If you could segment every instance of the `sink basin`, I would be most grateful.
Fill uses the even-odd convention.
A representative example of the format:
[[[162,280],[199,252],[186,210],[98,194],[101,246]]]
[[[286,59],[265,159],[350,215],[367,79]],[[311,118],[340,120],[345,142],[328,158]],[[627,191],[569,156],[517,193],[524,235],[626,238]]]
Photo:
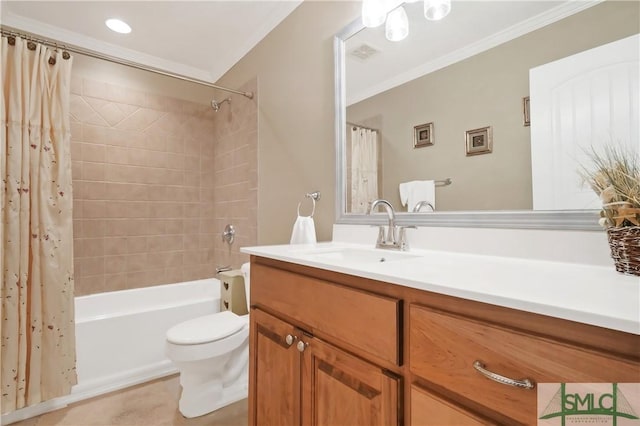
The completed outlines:
[[[343,248],[336,248],[332,249],[324,249],[312,250],[298,253],[307,258],[330,263],[348,264],[377,263],[391,262],[420,257],[406,252],[400,252],[377,249]]]

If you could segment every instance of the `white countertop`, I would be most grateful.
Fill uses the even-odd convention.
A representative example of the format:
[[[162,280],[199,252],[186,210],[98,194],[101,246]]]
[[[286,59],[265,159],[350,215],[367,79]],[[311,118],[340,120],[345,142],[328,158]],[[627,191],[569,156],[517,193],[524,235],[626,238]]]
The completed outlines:
[[[377,250],[365,245],[331,242],[325,243],[297,245],[278,245],[241,248],[243,253],[294,263],[462,298],[636,334],[640,334],[640,277],[629,276],[617,273],[610,267],[502,257],[424,250],[412,250],[408,252]],[[354,253],[387,255],[390,260],[383,262],[351,258],[347,261],[331,254],[349,248]]]

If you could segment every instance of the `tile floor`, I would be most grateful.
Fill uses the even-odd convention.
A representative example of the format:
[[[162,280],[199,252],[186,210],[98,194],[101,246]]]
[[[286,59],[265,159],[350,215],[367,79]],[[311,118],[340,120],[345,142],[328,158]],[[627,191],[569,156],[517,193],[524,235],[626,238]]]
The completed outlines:
[[[44,414],[38,417],[14,423],[14,426],[149,426],[243,426],[248,424],[247,411],[247,399],[243,400],[204,416],[190,419],[184,418],[177,409],[180,390],[179,377],[175,375],[115,392],[91,399],[72,404],[63,409]]]

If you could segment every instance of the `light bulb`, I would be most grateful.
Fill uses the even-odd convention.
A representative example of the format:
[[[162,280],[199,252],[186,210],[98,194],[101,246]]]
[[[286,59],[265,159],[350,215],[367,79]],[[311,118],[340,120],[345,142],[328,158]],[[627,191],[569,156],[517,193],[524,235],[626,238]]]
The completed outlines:
[[[424,0],[424,14],[426,19],[431,20],[440,20],[447,16],[451,9],[451,0]]]
[[[371,28],[377,27],[383,24],[385,20],[387,13],[383,0],[363,0],[362,5],[362,21],[364,26]]]
[[[385,29],[385,36],[390,41],[400,41],[408,36],[409,29],[408,18],[405,9],[401,6],[388,13]]]

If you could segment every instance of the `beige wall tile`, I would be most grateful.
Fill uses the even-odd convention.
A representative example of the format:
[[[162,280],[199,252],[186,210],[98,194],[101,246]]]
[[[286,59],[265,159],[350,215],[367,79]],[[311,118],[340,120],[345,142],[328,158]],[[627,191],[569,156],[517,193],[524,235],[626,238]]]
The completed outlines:
[[[108,145],[106,148],[105,160],[107,163],[123,165],[129,164],[129,148],[120,146]]]
[[[147,276],[147,271],[137,271],[135,272],[130,272],[126,273],[127,279],[127,288],[137,288],[146,287],[153,284],[149,280]]]
[[[86,220],[81,220],[82,232],[82,237],[88,237],[86,238],[97,237],[104,237],[106,234],[106,224],[105,220],[93,220],[90,219]]]
[[[170,219],[165,221],[165,233],[168,234],[183,234],[184,230],[184,226],[183,221],[182,219]]]
[[[74,276],[75,295],[78,296],[88,295],[102,292],[107,291],[105,284],[105,275],[93,275],[95,276],[75,277]]]
[[[230,255],[227,248],[218,239],[224,225],[233,222],[239,231],[238,242],[256,244],[257,198],[257,133],[248,122],[257,120],[257,109],[236,109],[234,113],[235,124],[212,113],[210,106],[146,93],[134,88],[126,88],[88,79],[76,79],[71,82],[75,89],[72,101],[72,168],[74,192],[74,261],[77,295],[171,283],[214,276],[216,266],[242,259],[235,244]]]
[[[183,249],[183,236],[167,235],[163,235],[161,236],[149,236],[147,242],[148,240],[148,253],[167,251],[175,251]]]
[[[75,275],[78,276],[101,275],[104,274],[104,257],[84,257],[82,258],[77,258],[74,260],[75,270]]]
[[[122,130],[143,131],[149,127],[164,115],[162,112],[151,109],[142,108],[120,122],[116,127]]]
[[[146,275],[147,285],[149,286],[167,284],[168,282],[166,277],[165,268],[159,268],[157,269],[151,269],[146,271]]]
[[[127,237],[126,246],[126,253],[147,253],[148,251],[147,236],[138,236],[136,237]]]
[[[105,145],[98,143],[81,143],[82,155],[81,159],[84,161],[93,162],[98,162],[103,163],[105,160],[105,151],[106,153]]]
[[[108,201],[105,206],[105,212],[103,217],[114,218],[149,218],[149,204],[145,201]]]
[[[122,108],[118,107],[118,105],[114,103],[106,103],[96,109],[97,113],[111,126],[116,125],[128,117],[130,114]]]
[[[104,163],[87,162],[81,162],[81,174],[79,177],[80,179],[88,181],[97,181],[104,182],[105,178],[105,167]]]
[[[89,238],[83,240],[83,245],[82,249],[83,251],[82,255],[89,257],[100,257],[104,256],[105,252],[105,244],[103,238]]]
[[[187,208],[183,203],[170,202],[158,201],[149,202],[148,206],[149,212],[149,217],[154,218],[181,218],[185,216],[184,210]]]
[[[114,274],[105,274],[104,278],[107,291],[115,291],[128,289],[127,284],[127,273],[116,273]]]
[[[168,283],[179,283],[185,281],[183,278],[183,268],[181,267],[171,267],[165,269],[166,279]]]
[[[110,200],[148,200],[148,185],[117,182],[107,182],[105,185],[105,199]]]
[[[143,271],[148,268],[147,263],[147,253],[138,253],[136,254],[130,254],[126,256],[126,271],[129,272]]]
[[[165,268],[175,268],[183,266],[183,251],[166,251],[162,252],[148,253],[147,264],[152,269],[164,267]]]
[[[112,256],[105,256],[105,274],[121,274],[126,272],[127,264],[127,256],[121,255],[116,255]]]
[[[83,165],[81,161],[73,161],[72,159],[72,179],[82,179],[82,165]]]
[[[127,237],[104,237],[105,245],[105,256],[118,255],[122,255],[128,253]]]
[[[106,206],[105,201],[99,201],[87,199],[83,203],[83,217],[88,219],[93,218],[104,218],[105,216]]]
[[[77,181],[76,187],[78,187],[86,200],[104,200],[106,192],[104,182],[81,181]]]

